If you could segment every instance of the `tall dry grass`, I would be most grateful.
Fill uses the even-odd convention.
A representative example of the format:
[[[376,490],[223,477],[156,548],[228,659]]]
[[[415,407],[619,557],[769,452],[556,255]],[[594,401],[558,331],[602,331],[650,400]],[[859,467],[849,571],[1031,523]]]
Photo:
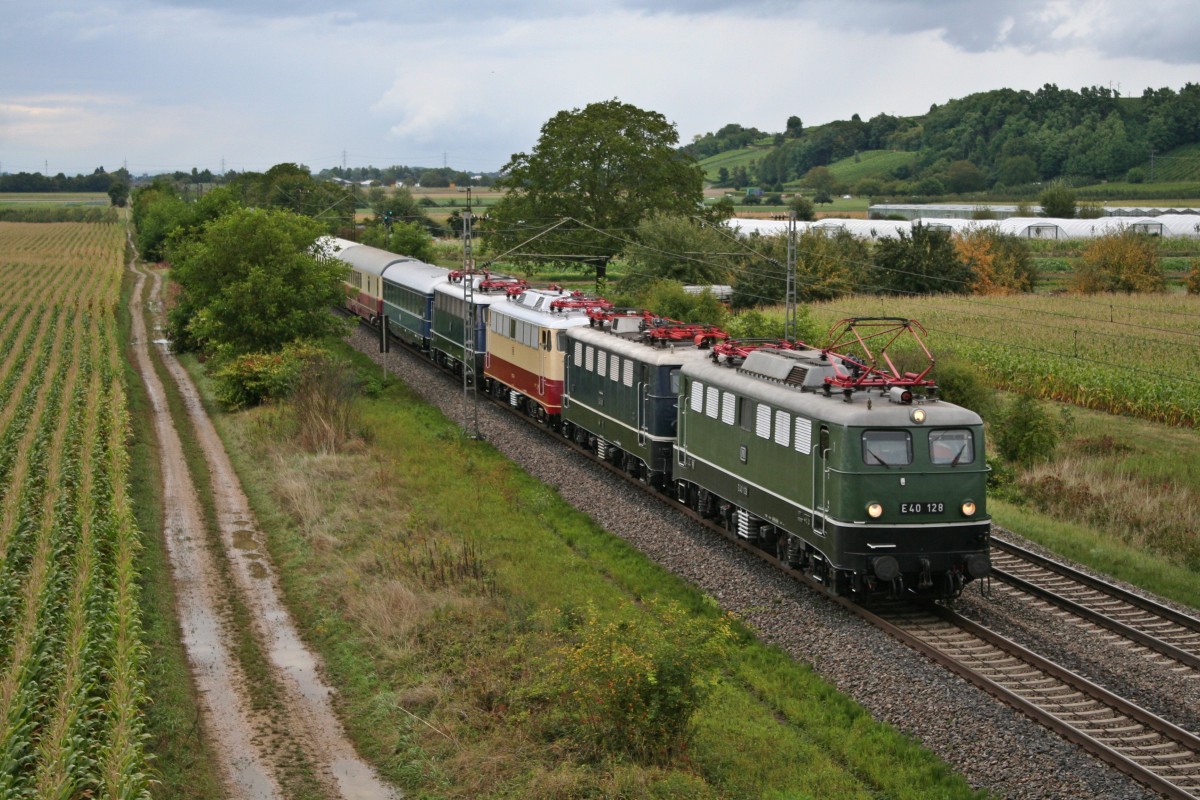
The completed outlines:
[[[292,400],[292,406],[297,424],[297,434],[300,445],[306,450],[317,453],[337,453],[353,439],[356,419],[354,402],[359,392],[359,384],[355,371],[348,365],[337,360],[318,359],[309,363],[301,375]]]
[[[1172,561],[1191,568],[1200,568],[1200,498],[1189,487],[1168,483],[1153,483],[1124,472],[1114,472],[1096,459],[1083,456],[1071,456],[1029,468],[1021,477],[1020,484],[1030,501],[1040,510],[1059,518],[1093,526],[1131,545],[1152,551]]]

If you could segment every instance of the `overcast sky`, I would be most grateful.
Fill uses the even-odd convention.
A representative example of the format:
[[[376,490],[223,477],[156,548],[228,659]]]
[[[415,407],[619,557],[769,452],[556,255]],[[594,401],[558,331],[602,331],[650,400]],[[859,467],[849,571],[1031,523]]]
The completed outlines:
[[[497,171],[513,153],[532,150],[542,125],[556,112],[614,98],[662,114],[677,126],[682,143],[731,122],[779,132],[792,114],[808,125],[874,114],[914,115],[955,97],[1002,87],[1034,90],[1048,82],[1070,90],[1099,84],[1136,97],[1147,87],[1176,89],[1200,79],[1200,0],[1119,1],[1043,0],[664,0],[463,0],[455,3],[430,0],[0,0],[0,170],[74,174],[126,166],[135,173],[198,169],[262,170],[288,160],[318,170],[335,166],[448,166],[469,171]]]

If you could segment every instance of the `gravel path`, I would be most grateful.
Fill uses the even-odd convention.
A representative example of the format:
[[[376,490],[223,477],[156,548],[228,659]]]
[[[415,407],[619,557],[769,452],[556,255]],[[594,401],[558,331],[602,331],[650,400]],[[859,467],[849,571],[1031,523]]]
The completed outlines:
[[[479,428],[487,441],[612,533],[626,539],[653,560],[697,586],[759,631],[763,640],[780,647],[800,662],[811,663],[820,675],[863,705],[876,717],[913,736],[963,774],[971,784],[1007,798],[1145,798],[1157,795],[927,660],[832,603],[653,499],[632,491],[625,483],[481,398],[478,407]],[[997,591],[987,600],[970,590],[958,606],[965,613],[1001,625],[1023,641],[1036,635],[1035,645],[1051,658],[1068,655],[1128,684],[1111,686],[1119,692],[1134,688],[1166,709],[1178,710],[1179,697],[1158,684],[1172,671],[1150,665],[1140,655],[1109,659],[1110,647],[1100,648],[1052,612],[1030,611],[1027,605]],[[378,336],[360,327],[350,337],[351,343],[398,377],[455,421],[467,417],[459,385],[406,352],[378,353]],[[1188,687],[1194,698],[1197,680]]]
[[[317,657],[305,647],[282,602],[273,566],[260,545],[262,538],[223,445],[203,407],[199,393],[179,361],[149,336],[143,314],[143,301],[161,324],[161,276],[151,269],[149,298],[142,300],[147,274],[131,259],[136,282],[131,298],[133,351],[151,403],[164,480],[164,531],[177,597],[177,611],[209,744],[229,796],[243,800],[281,800],[287,797],[284,759],[294,752],[303,753],[325,798],[344,800],[398,800],[400,794],[380,780],[370,765],[358,757],[332,709],[331,690],[320,675]],[[197,442],[207,462],[220,537],[220,555],[209,544],[204,516],[163,386],[151,363],[151,347],[160,347],[159,357],[179,391]],[[230,592],[240,591],[269,662],[266,667],[279,692],[271,709],[256,709],[250,699],[247,674],[237,659],[233,632],[225,620]],[[228,560],[237,587],[230,587],[218,568],[217,557]]]

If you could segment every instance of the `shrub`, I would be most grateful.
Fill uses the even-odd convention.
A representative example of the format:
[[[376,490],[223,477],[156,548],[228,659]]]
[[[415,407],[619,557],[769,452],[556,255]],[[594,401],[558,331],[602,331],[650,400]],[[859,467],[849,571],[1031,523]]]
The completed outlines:
[[[1186,290],[1188,294],[1200,294],[1200,258],[1195,258],[1190,261],[1190,269],[1186,277]]]
[[[969,230],[954,236],[954,245],[957,256],[969,269],[971,276],[971,288],[974,293],[987,295],[1032,292],[1037,279],[1037,272],[1030,255],[1029,249],[1019,237],[1002,233],[994,227],[988,226]]]
[[[568,627],[569,641],[553,652],[542,673],[553,707],[548,717],[549,734],[566,738],[586,757],[600,759],[610,756],[627,757],[642,763],[666,763],[686,745],[691,735],[691,719],[717,681],[717,672],[733,634],[728,618],[714,620],[687,612],[676,603],[652,605],[653,615],[628,611],[618,619],[602,617],[591,604],[580,612],[561,612],[560,624]]]
[[[1076,211],[1076,194],[1065,183],[1055,182],[1043,191],[1039,197],[1039,201],[1042,207],[1042,212],[1045,217],[1070,219],[1075,217]]]
[[[309,363],[325,357],[324,351],[312,344],[295,341],[277,352],[265,353],[251,353],[236,357],[224,363],[215,370],[213,375],[217,399],[228,410],[237,410],[284,399],[291,396],[301,376]]]
[[[1158,252],[1155,240],[1146,235],[1127,230],[1122,232],[1097,238],[1082,253],[1071,282],[1072,289],[1084,293],[1107,292],[1159,292],[1165,290],[1165,279],[1162,273]]]
[[[991,428],[992,438],[1000,455],[1009,462],[1023,466],[1046,460],[1053,454],[1059,439],[1059,430],[1040,403],[1031,396],[1023,394],[1017,396],[999,416]]]

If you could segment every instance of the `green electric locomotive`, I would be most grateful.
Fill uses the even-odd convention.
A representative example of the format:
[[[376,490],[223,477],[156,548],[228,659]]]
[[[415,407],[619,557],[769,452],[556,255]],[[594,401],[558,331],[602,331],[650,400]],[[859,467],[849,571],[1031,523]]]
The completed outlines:
[[[726,348],[723,361],[693,361],[682,364],[673,478],[677,498],[823,582],[831,592],[863,600],[880,596],[956,597],[968,581],[988,575],[990,526],[985,497],[987,474],[982,420],[973,411],[936,399],[936,389],[926,373],[900,373],[873,351],[872,339],[916,331],[911,320],[857,319],[845,321],[849,340],[860,345],[855,355],[839,345],[824,349],[758,348],[739,352]]]

